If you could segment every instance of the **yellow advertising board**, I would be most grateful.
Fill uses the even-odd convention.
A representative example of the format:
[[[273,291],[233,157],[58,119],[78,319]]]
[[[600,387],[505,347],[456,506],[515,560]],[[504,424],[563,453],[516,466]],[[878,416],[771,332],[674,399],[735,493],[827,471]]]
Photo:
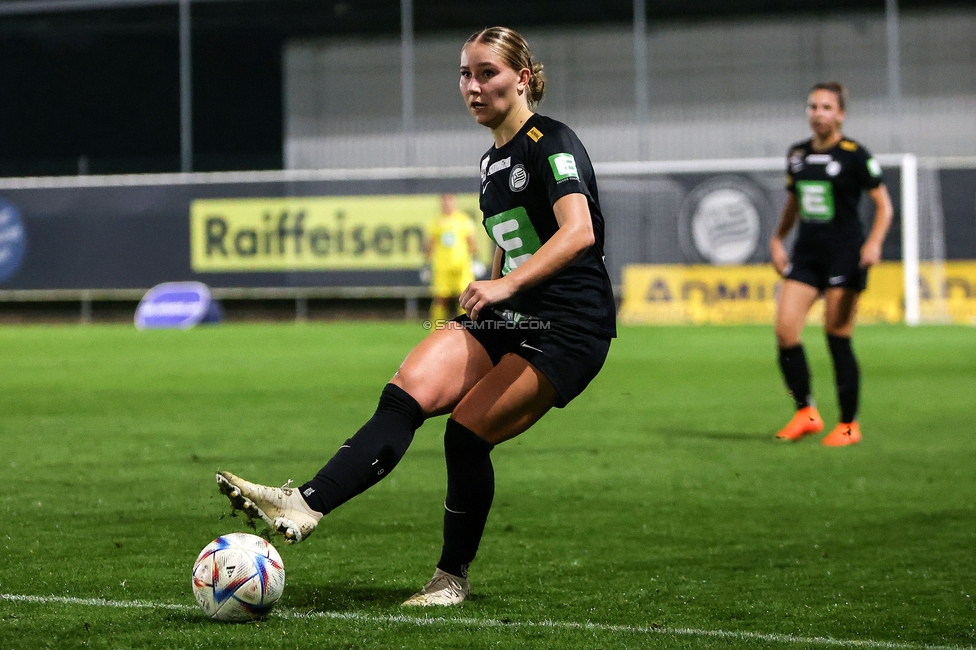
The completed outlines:
[[[193,200],[190,211],[191,267],[196,272],[231,272],[414,269],[423,266],[427,228],[440,212],[440,194],[404,195],[215,199]],[[481,220],[477,193],[457,195],[457,209],[469,213],[479,225]],[[486,234],[479,239],[479,259],[488,260],[489,246]]]
[[[775,302],[781,280],[770,265],[741,266],[629,265],[623,271],[623,300],[620,312],[621,321],[628,324],[707,323],[719,324],[746,323],[772,323],[775,315]],[[921,314],[924,321],[976,324],[976,262],[948,262],[943,265],[923,264],[920,270]],[[858,323],[901,322],[904,317],[903,269],[901,263],[885,262],[871,268],[867,290],[862,295],[858,310]],[[810,314],[810,322],[822,322],[822,302],[818,302]]]
[[[943,321],[976,325],[976,262],[948,261],[943,267],[923,264],[920,272],[921,315],[923,320],[936,321]]]

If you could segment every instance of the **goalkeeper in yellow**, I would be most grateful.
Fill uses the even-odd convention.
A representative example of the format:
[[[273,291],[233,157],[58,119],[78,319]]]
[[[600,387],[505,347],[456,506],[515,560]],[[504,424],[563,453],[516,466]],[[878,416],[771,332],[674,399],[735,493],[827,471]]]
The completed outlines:
[[[470,216],[456,209],[455,198],[452,194],[444,194],[441,199],[441,212],[431,226],[427,240],[425,254],[425,263],[430,266],[432,300],[431,321],[443,321],[459,312],[458,299],[468,285],[475,280],[472,266],[477,250],[474,233],[475,226]]]

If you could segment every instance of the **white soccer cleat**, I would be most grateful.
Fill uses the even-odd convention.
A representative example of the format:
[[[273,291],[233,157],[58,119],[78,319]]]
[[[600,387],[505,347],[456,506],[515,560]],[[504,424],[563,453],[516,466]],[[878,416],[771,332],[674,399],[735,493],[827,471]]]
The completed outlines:
[[[301,542],[313,532],[323,515],[311,509],[304,500],[297,489],[288,487],[290,481],[284,487],[276,488],[252,483],[238,477],[229,472],[222,471],[216,474],[216,479],[220,492],[228,497],[234,510],[241,510],[250,518],[260,518],[276,532],[284,536],[286,543],[293,544]]]
[[[421,591],[413,595],[401,605],[406,606],[417,606],[421,607],[434,606],[448,606],[460,604],[470,595],[470,586],[468,580],[437,569],[432,578]]]

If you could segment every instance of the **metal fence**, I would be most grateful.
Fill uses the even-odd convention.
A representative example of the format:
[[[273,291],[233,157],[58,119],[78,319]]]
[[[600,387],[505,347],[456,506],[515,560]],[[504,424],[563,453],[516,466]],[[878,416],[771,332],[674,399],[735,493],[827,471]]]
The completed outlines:
[[[976,10],[960,8],[899,15],[852,13],[821,18],[725,20],[702,23],[651,25],[641,35],[625,26],[525,31],[535,57],[545,64],[548,91],[539,111],[566,122],[578,132],[595,161],[673,160],[782,156],[790,143],[808,136],[803,107],[808,88],[820,80],[838,80],[849,86],[850,100],[845,131],[875,153],[912,151],[921,156],[965,156],[976,150],[976,53],[970,44],[976,29]],[[290,42],[285,51],[285,159],[287,168],[339,168],[400,165],[470,165],[490,144],[488,133],[469,119],[457,90],[458,52],[466,34],[417,37],[413,42],[414,78],[401,78],[401,42],[394,39],[327,39]],[[414,96],[409,124],[403,114],[403,92]]]

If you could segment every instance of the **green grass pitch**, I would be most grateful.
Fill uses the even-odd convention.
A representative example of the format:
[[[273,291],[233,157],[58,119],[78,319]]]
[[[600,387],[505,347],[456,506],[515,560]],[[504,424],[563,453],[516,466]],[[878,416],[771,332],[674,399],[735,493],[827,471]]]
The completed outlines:
[[[391,477],[323,520],[314,536],[297,547],[276,543],[286,565],[287,585],[278,609],[264,621],[240,625],[212,623],[195,607],[190,590],[190,566],[201,548],[219,534],[246,529],[243,518],[232,518],[213,481],[214,470],[227,469],[258,482],[304,481],[371,415],[381,388],[424,331],[414,323],[336,323],[296,325],[226,325],[183,332],[138,332],[127,326],[5,327],[0,336],[0,648],[834,648],[969,648],[976,640],[976,328],[863,326],[854,337],[863,375],[860,447],[828,449],[812,438],[793,445],[772,440],[792,412],[776,366],[770,327],[623,328],[602,373],[579,399],[493,452],[498,490],[480,554],[471,571],[474,598],[456,609],[402,610],[398,604],[428,579],[439,553],[445,474],[441,445],[444,417],[428,421]],[[805,335],[816,395],[829,428],[838,417],[823,332],[812,328]]]

